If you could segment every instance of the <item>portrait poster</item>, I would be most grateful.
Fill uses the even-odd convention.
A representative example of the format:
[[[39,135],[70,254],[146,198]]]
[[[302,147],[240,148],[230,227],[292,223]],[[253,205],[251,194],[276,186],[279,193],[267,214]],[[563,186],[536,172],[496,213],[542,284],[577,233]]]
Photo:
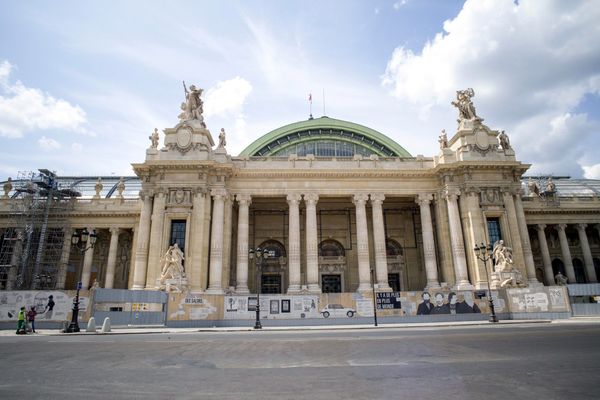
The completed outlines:
[[[284,313],[290,313],[290,301],[289,299],[286,299],[282,300],[281,308],[281,312]]]
[[[279,300],[270,300],[270,314],[279,314]]]

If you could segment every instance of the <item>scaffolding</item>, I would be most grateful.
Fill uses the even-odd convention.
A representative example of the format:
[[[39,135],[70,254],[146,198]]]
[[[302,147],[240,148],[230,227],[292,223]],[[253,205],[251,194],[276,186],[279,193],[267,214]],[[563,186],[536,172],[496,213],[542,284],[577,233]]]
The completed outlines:
[[[74,200],[81,195],[71,184],[59,184],[55,173],[41,168],[38,172],[19,172],[17,179],[12,181],[13,187],[7,210],[3,212],[6,221],[5,228],[1,235],[0,254],[0,288],[10,290],[45,289],[55,289],[61,280],[64,284],[66,263],[62,256],[65,234],[70,229],[68,216],[74,205]]]

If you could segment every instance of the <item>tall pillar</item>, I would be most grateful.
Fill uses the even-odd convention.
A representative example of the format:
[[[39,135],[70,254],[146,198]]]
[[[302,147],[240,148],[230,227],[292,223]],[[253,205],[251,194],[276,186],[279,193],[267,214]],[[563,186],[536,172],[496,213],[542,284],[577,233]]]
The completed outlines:
[[[306,227],[307,277],[308,291],[315,293],[320,293],[321,289],[318,282],[318,240],[316,208],[316,205],[319,198],[317,194],[313,193],[310,193],[303,196],[306,204]]]
[[[375,266],[377,286],[378,291],[391,291],[388,279],[388,271],[386,245],[385,228],[383,214],[382,204],[385,199],[384,194],[377,193],[370,196],[372,205],[373,223],[373,227],[375,258]]]
[[[161,271],[160,259],[163,254],[165,241],[163,239],[164,221],[165,217],[164,214],[166,203],[166,192],[160,192],[155,194],[154,199],[153,211],[151,219],[151,227],[150,232],[148,257],[146,281],[146,289],[155,289],[157,286],[157,279],[159,279]]]
[[[470,290],[474,287],[469,283],[466,261],[465,249],[464,247],[462,230],[457,201],[458,197],[458,191],[449,191],[446,193],[450,230],[450,236],[452,247],[452,252],[456,281],[456,290]]]
[[[288,262],[289,278],[288,293],[296,293],[300,291],[301,287],[301,277],[300,230],[299,201],[300,203],[301,195],[293,193],[287,195],[287,200],[289,207],[289,239]]]
[[[566,271],[568,282],[572,284],[577,283],[575,274],[568,242],[565,230],[568,224],[560,224],[556,226],[556,228],[558,233],[563,261]]]
[[[128,228],[131,229],[131,236],[132,234],[131,241],[130,246],[131,246],[129,250],[131,255],[130,257],[128,270],[127,283],[127,288],[132,290],[133,286],[134,273],[135,265],[135,261],[134,252],[137,241],[137,234],[139,229],[135,226]]]
[[[104,287],[107,289],[112,289],[114,286],[114,278],[116,266],[117,252],[118,248],[118,244],[120,229],[116,227],[111,227],[109,231],[110,231],[111,235],[108,256],[106,273]]]
[[[487,242],[482,211],[480,207],[480,191],[475,188],[468,188],[465,194],[466,212],[466,222],[469,228],[465,243],[467,257],[471,265],[471,270],[474,276],[474,283],[475,289],[481,290],[487,288],[487,284],[488,278],[485,264],[478,259],[475,253],[472,249],[483,242]]]
[[[546,284],[549,286],[555,285],[554,275],[552,267],[551,259],[549,251],[546,237],[545,232],[546,224],[537,224],[536,229],[542,257],[544,267]]]
[[[142,191],[140,195],[142,203],[139,226],[137,230],[137,235],[135,247],[135,261],[133,275],[133,284],[132,289],[137,290],[144,289],[146,280],[150,232],[153,198],[149,193]]]
[[[71,238],[73,231],[71,228],[66,228],[64,231],[63,244],[61,252],[61,256],[59,264],[59,269],[57,275],[56,285],[56,289],[65,289],[65,284],[71,248]]]
[[[226,194],[225,189],[220,188],[218,189],[212,189],[211,193],[213,198],[213,215],[211,233],[211,246],[210,255],[209,278],[209,285],[206,294],[222,294],[223,290],[221,281],[222,277],[223,257],[223,239],[224,217],[224,206]]]
[[[84,254],[84,261],[83,268],[81,276],[82,288],[86,291],[90,286],[91,271],[92,265],[95,246],[87,249]],[[94,232],[94,228],[88,226],[88,232]]]
[[[233,200],[230,196],[226,196],[224,203],[224,226],[223,241],[222,282],[222,288],[228,288],[231,284],[231,255],[233,214]]]
[[[186,246],[189,254],[185,263],[185,271],[192,290],[198,292],[204,291],[205,287],[201,284],[203,273],[202,268],[203,259],[208,258],[203,246],[204,240],[208,240],[204,233],[204,217],[206,200],[206,196],[204,190],[200,188],[196,188],[193,193],[192,202],[191,224],[190,231],[190,239]]]
[[[441,270],[440,280],[449,283],[454,283],[455,275],[452,260],[452,253],[450,237],[448,210],[443,194],[437,193],[434,198],[434,202],[436,223],[439,253],[438,253]]]
[[[435,289],[440,288],[438,276],[437,264],[432,220],[431,215],[430,204],[433,197],[431,194],[419,194],[417,200],[420,207],[421,224],[422,228],[423,244],[427,284],[425,289]]]
[[[506,211],[510,236],[510,241],[504,239],[505,244],[512,248],[512,251],[514,266],[518,268],[522,274],[529,276],[528,272],[525,268],[525,262],[523,254],[522,238],[521,237],[519,224],[517,218],[517,214],[513,197],[511,190],[505,189],[502,194],[504,206]]]
[[[582,223],[576,225],[578,232],[581,246],[583,254],[586,271],[587,277],[589,283],[597,283],[597,277],[596,275],[591,252],[585,229],[587,226],[587,224],[580,224]]]
[[[355,194],[353,199],[356,209],[357,248],[358,262],[359,284],[358,291],[364,291],[371,290],[370,266],[369,257],[368,234],[366,211],[365,205],[368,198],[368,194]]]
[[[514,198],[514,202],[516,214],[522,246],[525,265],[528,277],[528,282],[529,286],[539,286],[543,285],[537,280],[535,265],[532,252],[529,235],[520,193],[517,193]]]
[[[18,273],[19,264],[19,260],[21,259],[23,248],[23,232],[20,228],[15,231],[16,237],[13,246],[13,250],[10,263],[10,268],[7,275],[7,281],[6,290],[14,290],[17,277]],[[70,245],[70,235],[69,237],[69,247]]]
[[[249,234],[249,206],[251,202],[251,195],[239,194],[235,196],[239,206],[238,213],[237,246],[237,253],[236,288],[236,293],[241,294],[249,294],[248,283],[248,266],[249,250],[248,246]]]

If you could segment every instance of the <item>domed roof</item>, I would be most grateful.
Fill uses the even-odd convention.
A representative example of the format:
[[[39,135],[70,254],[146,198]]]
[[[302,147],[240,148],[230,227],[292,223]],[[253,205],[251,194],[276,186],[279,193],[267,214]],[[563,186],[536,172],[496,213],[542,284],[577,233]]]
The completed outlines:
[[[293,123],[276,129],[260,137],[241,152],[240,156],[284,156],[288,154],[296,154],[300,155],[313,154],[320,156],[352,156],[356,154],[368,155],[373,154],[384,157],[412,157],[404,148],[385,135],[370,128],[350,122],[331,118],[323,117]]]

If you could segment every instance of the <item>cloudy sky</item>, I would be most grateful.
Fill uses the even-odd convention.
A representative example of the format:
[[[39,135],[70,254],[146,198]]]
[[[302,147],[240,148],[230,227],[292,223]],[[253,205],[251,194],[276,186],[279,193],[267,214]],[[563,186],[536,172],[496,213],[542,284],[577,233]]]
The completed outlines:
[[[308,118],[308,94],[312,92],[314,117],[325,115],[366,125],[391,137],[414,155],[434,156],[438,150],[437,138],[441,129],[455,132],[457,112],[450,104],[457,89],[474,88],[477,112],[492,129],[505,129],[521,162],[534,164],[529,173],[600,178],[600,7],[597,1],[519,0],[275,1],[126,1],[49,1],[4,2],[0,16],[0,181],[21,171],[47,168],[63,175],[132,175],[130,163],[143,161],[152,129],[175,126],[184,95],[181,81],[204,88],[205,118],[214,138],[222,127],[228,132],[228,151],[235,156],[258,137],[282,125]]]

